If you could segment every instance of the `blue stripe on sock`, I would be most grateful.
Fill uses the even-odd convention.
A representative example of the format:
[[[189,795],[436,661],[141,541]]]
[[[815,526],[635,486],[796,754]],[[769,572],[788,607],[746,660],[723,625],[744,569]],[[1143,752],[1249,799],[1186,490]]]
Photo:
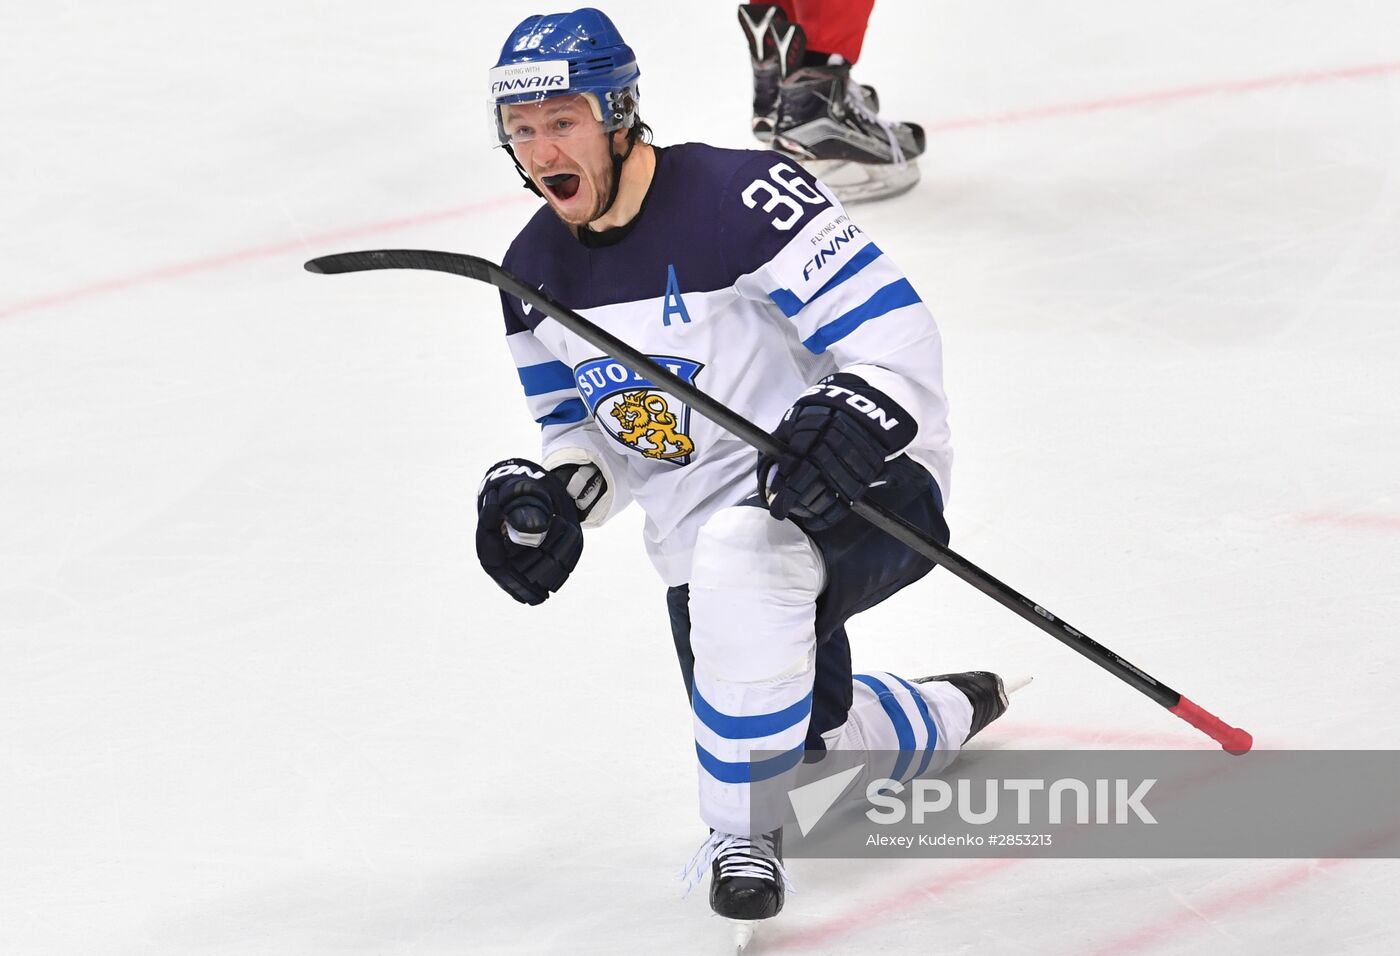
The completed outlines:
[[[803,756],[805,744],[800,744],[792,750],[771,758],[755,762],[745,761],[731,762],[722,760],[710,753],[697,742],[696,746],[697,758],[706,772],[722,783],[742,784],[762,781],[781,774],[794,767],[800,762]]]
[[[924,756],[916,773],[915,777],[921,777],[927,768],[935,751],[938,737],[936,726],[932,719],[925,700],[915,687],[911,683],[895,675],[891,675],[909,691],[922,718],[926,728],[928,742]]]
[[[900,279],[885,286],[872,295],[869,299],[820,328],[804,341],[803,345],[814,354],[821,354],[866,322],[884,315],[894,310],[920,302],[920,298],[907,279]]]
[[[722,737],[729,739],[750,739],[769,736],[789,729],[805,721],[811,712],[813,697],[811,691],[800,701],[782,710],[768,714],[735,716],[724,714],[705,701],[697,687],[692,694],[692,704],[695,715],[710,729]]]
[[[916,745],[913,729],[900,703],[888,686],[881,681],[869,675],[859,674],[853,675],[853,679],[863,684],[875,693],[881,705],[891,722],[895,731],[900,753],[893,774],[894,779],[902,782],[905,778],[905,773],[912,759]]]
[[[552,361],[518,368],[518,376],[527,396],[533,396],[576,387],[572,370],[562,362]]]
[[[542,426],[576,423],[587,418],[587,409],[581,399],[569,399],[560,403],[549,413],[543,417],[535,420]]]

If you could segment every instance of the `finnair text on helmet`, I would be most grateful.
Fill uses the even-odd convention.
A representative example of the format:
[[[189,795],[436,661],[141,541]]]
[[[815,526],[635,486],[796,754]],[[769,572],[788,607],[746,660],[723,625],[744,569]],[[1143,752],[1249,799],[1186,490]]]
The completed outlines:
[[[812,396],[824,394],[831,399],[844,399],[844,403],[859,413],[875,422],[885,431],[891,431],[901,424],[900,420],[892,417],[874,401],[868,397],[838,385],[827,383],[819,383],[807,390],[803,396]]]
[[[494,67],[488,72],[493,99],[520,93],[561,91],[569,88],[568,62],[563,60],[543,60],[517,64],[511,64]]]
[[[564,79],[558,76],[531,76],[523,78],[499,80],[492,84],[492,94],[498,96],[504,93],[523,92],[534,90],[561,89],[567,87]]]
[[[1158,823],[1142,801],[1157,779],[1142,779],[1130,793],[1130,781],[1122,778],[1086,781],[1070,778],[1048,781],[1041,779],[983,780],[983,792],[975,798],[981,805],[981,810],[974,810],[973,780],[956,780],[956,788],[948,781],[940,779],[918,779],[911,782],[908,806],[895,795],[904,792],[906,786],[887,777],[870,783],[866,790],[866,799],[875,806],[864,814],[873,824],[894,824],[902,822],[909,811],[913,824],[923,824],[929,815],[953,811],[966,824],[984,825],[996,822],[1000,808],[999,797],[1003,790],[1016,794],[1016,824],[1030,824],[1033,816],[1052,824],[1062,824],[1066,803],[1072,807],[1074,823],[1089,824],[1092,806],[1094,824],[1124,824],[1132,822],[1130,814],[1143,824]]]

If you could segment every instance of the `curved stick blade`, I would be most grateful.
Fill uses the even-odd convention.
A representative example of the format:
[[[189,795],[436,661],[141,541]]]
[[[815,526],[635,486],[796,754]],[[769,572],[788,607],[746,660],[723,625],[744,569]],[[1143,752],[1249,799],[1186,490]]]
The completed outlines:
[[[492,264],[486,260],[471,256],[427,250],[368,250],[335,254],[313,258],[303,265],[307,271],[319,274],[337,274],[386,269],[410,269],[436,271],[465,276],[480,281],[489,282],[489,268]]]

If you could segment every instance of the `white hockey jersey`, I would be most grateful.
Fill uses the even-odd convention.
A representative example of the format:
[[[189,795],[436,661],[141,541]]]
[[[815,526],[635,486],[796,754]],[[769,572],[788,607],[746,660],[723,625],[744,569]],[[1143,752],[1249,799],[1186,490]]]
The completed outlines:
[[[939,334],[933,318],[904,274],[850,218],[833,195],[792,160],[776,153],[687,144],[658,149],[655,176],[639,214],[626,227],[578,238],[545,206],[514,240],[502,265],[751,420],[770,431],[804,389],[835,370],[852,372],[889,395],[915,416],[919,430],[907,453],[929,470],[947,502],[951,453]],[[646,512],[646,551],[668,586],[687,582],[696,531],[712,513],[755,494],[757,453],[663,389],[631,372],[518,299],[502,295],[507,337],[532,416],[542,427],[544,466],[590,461],[602,468],[610,491],[589,516],[588,525],[598,525],[634,499]]]

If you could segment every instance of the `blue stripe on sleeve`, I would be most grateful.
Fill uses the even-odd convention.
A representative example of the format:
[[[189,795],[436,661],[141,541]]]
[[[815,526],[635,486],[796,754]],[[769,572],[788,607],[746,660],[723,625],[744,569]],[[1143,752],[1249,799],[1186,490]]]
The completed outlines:
[[[543,417],[536,420],[539,425],[544,426],[575,423],[584,420],[588,415],[586,407],[581,399],[569,399],[560,403],[549,413]]]
[[[933,721],[925,700],[915,687],[907,681],[895,675],[891,675],[902,685],[906,688],[912,697],[925,725],[927,734],[927,744],[924,756],[916,773],[916,777],[921,776],[927,768],[935,751],[938,737],[936,726]]]
[[[902,782],[905,778],[905,773],[912,759],[915,748],[915,740],[912,727],[900,703],[888,686],[881,681],[869,675],[857,674],[852,677],[874,692],[894,728],[900,752],[893,775],[894,779]]]
[[[697,742],[696,749],[698,760],[704,770],[721,783],[738,784],[757,782],[777,776],[796,766],[802,759],[805,748],[805,742],[789,751],[765,760],[754,762],[745,761],[731,762],[722,760],[710,753]]]
[[[869,243],[858,252],[805,303],[789,289],[779,289],[770,293],[770,297],[789,319],[794,317],[804,306],[839,286],[857,274],[873,261],[882,255],[882,251],[873,243]]]
[[[896,309],[915,304],[922,301],[907,279],[900,279],[881,288],[862,304],[852,309],[820,328],[804,341],[803,345],[814,354],[822,354],[832,345],[844,338],[865,322],[884,315]]]
[[[769,293],[769,297],[776,304],[786,317],[791,318],[798,314],[805,304],[790,289],[780,288]]]
[[[798,702],[782,710],[767,714],[743,716],[731,716],[718,711],[703,698],[697,688],[692,695],[693,711],[703,724],[720,736],[731,740],[750,739],[769,736],[789,729],[803,721],[810,715],[813,697],[811,692]]]
[[[572,370],[562,362],[554,361],[518,368],[518,375],[527,397],[575,387],[575,383]]]

